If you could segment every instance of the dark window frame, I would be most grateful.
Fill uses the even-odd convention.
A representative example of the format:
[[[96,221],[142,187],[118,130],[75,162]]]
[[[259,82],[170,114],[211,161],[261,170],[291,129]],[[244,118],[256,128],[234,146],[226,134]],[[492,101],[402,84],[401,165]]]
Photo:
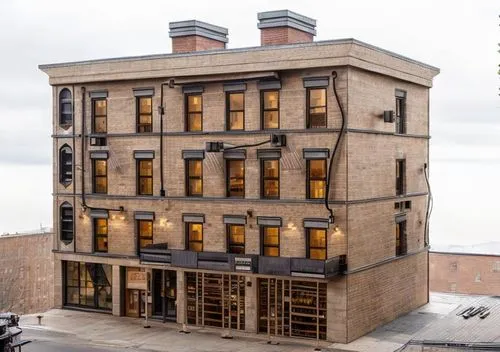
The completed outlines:
[[[185,159],[185,193],[186,197],[203,197],[203,159],[193,158],[188,158],[190,159]],[[189,172],[189,162],[199,161],[201,164],[201,175],[199,176],[191,176]],[[201,180],[201,190],[200,194],[191,194],[190,187],[190,180],[199,180],[197,179]]]
[[[260,112],[261,116],[261,130],[279,130],[280,128],[280,90],[278,89],[268,89],[264,90],[260,90],[260,104],[261,108]],[[264,99],[265,93],[269,93],[271,92],[276,92],[278,95],[278,104],[277,108],[274,108],[266,109],[264,104],[265,100]],[[265,120],[265,112],[274,112],[272,111],[277,111],[278,115],[278,127],[274,128],[266,128],[265,125],[266,125]]]
[[[245,198],[245,186],[246,170],[245,159],[226,159],[226,197],[231,198],[241,198],[241,199]],[[243,162],[243,176],[241,177],[235,177],[233,178],[238,180],[242,179],[243,181],[243,194],[242,196],[236,195],[231,195],[230,180],[231,182],[230,168],[230,164],[233,162]]]
[[[327,178],[328,170],[327,169],[328,165],[326,157],[325,159],[306,159],[306,199],[323,199],[327,196],[326,194],[327,182]],[[311,167],[310,165],[311,161],[316,161],[319,160],[324,161],[325,172],[325,176],[321,178],[317,177],[311,177]],[[323,181],[325,182],[324,191],[325,197],[321,197],[315,198],[311,197],[311,181]]]
[[[328,259],[328,238],[327,229],[321,228],[306,228],[306,258],[311,259],[311,250],[317,249],[326,251],[325,252],[325,258],[323,259],[315,259],[314,257],[314,260],[324,260]],[[311,230],[317,230],[324,231],[325,237],[325,246],[323,247],[312,247],[311,244]]]
[[[203,94],[201,93],[185,93],[185,102],[184,100],[185,108],[185,131],[188,132],[199,132],[203,131]],[[201,100],[201,105],[200,103],[201,110],[199,111],[189,111],[189,97],[191,97],[192,96],[199,96]],[[190,130],[190,115],[192,115],[193,114],[200,114],[200,130]]]
[[[139,133],[152,133],[153,131],[153,96],[137,96],[136,99],[136,132]],[[143,99],[150,99],[151,101],[151,109],[149,113],[142,113],[141,110],[141,100]],[[150,116],[150,119],[151,123],[141,123],[141,117],[143,116]]]
[[[93,245],[94,252],[103,253],[108,253],[109,251],[109,222],[107,218],[93,218],[93,229],[94,247]],[[106,222],[106,234],[98,234],[97,231],[97,222],[101,220],[107,221]],[[98,247],[98,238],[106,238],[107,247],[106,250],[99,250]]]
[[[153,191],[154,186],[153,179],[153,159],[137,159],[136,162],[136,168],[137,190],[137,195],[146,196],[152,196],[154,192]],[[143,193],[142,194],[140,184],[141,186],[141,180],[143,179],[150,179],[151,181],[151,193]],[[141,167],[140,167],[142,162],[150,162],[151,164],[151,176],[145,175],[147,176],[141,175]]]
[[[193,243],[201,243],[201,250],[198,252],[203,252],[204,246],[204,232],[203,223],[201,222],[186,222],[185,225],[185,250],[192,251],[190,248],[190,244]],[[193,225],[201,225],[201,240],[190,240],[190,236],[191,230],[190,226]]]
[[[67,129],[73,125],[73,107],[72,92],[67,88],[63,88],[59,93],[59,124],[62,128]],[[69,105],[69,109],[70,113],[65,113],[66,109],[64,107]]]
[[[306,128],[308,129],[323,128],[327,128],[328,126],[328,102],[327,97],[328,99],[327,88],[325,87],[308,87],[310,88],[305,88],[307,89],[306,98],[307,99],[306,103],[306,107],[307,111],[306,112],[307,116],[306,121]],[[311,109],[316,108],[322,108],[324,107],[325,109],[325,126],[319,127],[311,127]],[[323,105],[311,107],[311,101],[310,103],[311,95],[311,91],[313,90],[324,90],[325,92],[325,105]]]
[[[226,232],[227,244],[226,242],[227,253],[244,254],[245,254],[246,238],[246,230],[245,225],[241,224],[226,224]],[[237,242],[232,242],[231,237],[231,230],[233,226],[243,227],[243,242],[242,244]],[[242,248],[242,252],[234,251],[233,252],[232,248]]]
[[[406,220],[402,220],[397,222],[396,221],[395,227],[396,225],[396,241],[395,252],[396,256],[402,256],[407,254],[407,222]]]
[[[66,187],[67,187],[72,183],[73,179],[73,155],[72,148],[68,144],[64,144],[59,151],[59,182]],[[64,157],[69,158],[69,163]],[[69,157],[66,156],[69,155]]]
[[[91,125],[92,129],[92,133],[99,133],[106,134],[108,131],[107,127],[108,127],[107,123],[108,107],[108,103],[107,98],[93,98],[91,99],[92,107],[92,123]],[[98,102],[99,101],[105,101],[106,105],[106,111],[105,115],[97,115],[96,112],[96,102]],[[98,118],[103,118],[105,121],[105,132],[101,131],[97,132],[96,129],[96,119]]]
[[[260,249],[260,255],[262,256],[266,256],[265,253],[265,249],[269,247],[270,248],[277,248],[278,250],[278,255],[274,257],[280,257],[281,255],[280,247],[281,243],[281,228],[278,226],[260,226],[260,244],[261,242]],[[266,230],[270,228],[277,228],[278,232],[278,244],[276,245],[266,245],[264,240],[264,238],[265,240]]]
[[[59,215],[60,221],[60,240],[67,244],[72,242],[74,238],[74,210],[71,204],[67,202],[63,202],[60,206],[60,211]],[[68,225],[64,226],[65,222]]]
[[[245,92],[246,91],[243,90],[239,91],[230,91],[226,92],[226,131],[244,131],[245,129]],[[242,129],[231,129],[230,126],[230,116],[231,112],[242,112],[243,114]],[[242,110],[232,110],[230,105],[230,96],[233,94],[242,94],[243,98],[243,104]]]
[[[150,240],[152,245],[154,242],[154,220],[136,219],[137,239],[137,251],[139,255],[141,251],[144,247],[141,246],[141,240]],[[147,222],[151,223],[151,236],[142,234],[141,229],[141,222]]]
[[[107,194],[108,192],[108,160],[106,159],[92,159],[92,184],[93,188],[92,189],[93,193],[100,194]],[[105,171],[106,171],[105,175],[97,175],[96,172],[96,163],[100,161],[104,161],[106,166]],[[97,181],[96,183],[97,178],[104,178],[106,181],[106,190],[100,192],[96,191],[96,189]]]
[[[281,183],[280,185],[281,169],[280,160],[279,158],[273,159],[269,159],[265,158],[267,159],[262,159],[260,160],[261,168],[260,177],[261,189],[260,193],[261,199],[280,199],[280,193]],[[278,184],[278,192],[277,196],[265,196],[265,180],[270,181],[277,180]],[[273,177],[265,176],[265,163],[270,161],[277,161],[278,169],[278,175],[277,177]]]
[[[406,194],[406,159],[396,159],[396,182],[395,186],[396,194],[397,196],[401,196]]]
[[[406,106],[407,101],[406,96],[406,91],[400,90],[396,90],[398,94],[396,95],[395,100],[396,107],[395,116],[395,134],[407,134],[407,110]]]

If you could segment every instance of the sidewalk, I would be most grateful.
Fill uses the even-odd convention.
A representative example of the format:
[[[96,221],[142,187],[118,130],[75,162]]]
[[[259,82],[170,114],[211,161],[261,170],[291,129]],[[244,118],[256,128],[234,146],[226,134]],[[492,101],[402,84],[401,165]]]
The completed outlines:
[[[42,325],[38,326],[38,321],[35,314],[22,316],[20,321],[21,327],[71,334],[93,345],[105,346],[123,349],[130,348],[142,351],[158,351],[179,352],[196,351],[231,352],[235,351],[250,352],[293,352],[314,351],[317,341],[287,338],[273,338],[279,345],[269,345],[267,336],[233,331],[233,339],[221,339],[221,329],[189,326],[190,334],[179,334],[180,324],[164,323],[150,319],[151,328],[147,329],[143,327],[144,320],[140,319],[113,316],[107,314],[55,309],[43,313]],[[432,293],[430,303],[377,329],[369,334],[348,344],[333,344],[322,341],[320,346],[324,352],[356,351],[363,352],[392,352],[403,345],[425,327],[443,317],[458,307],[477,298],[472,296]]]
[[[37,315],[26,315],[21,317],[20,324],[23,328],[43,330],[68,334],[72,334],[92,345],[119,348],[133,348],[137,350],[179,352],[196,351],[231,352],[235,351],[250,352],[293,352],[314,351],[316,341],[285,338],[273,338],[273,342],[279,342],[279,345],[268,344],[266,335],[247,334],[233,330],[234,339],[224,339],[220,337],[222,332],[220,329],[195,327],[189,326],[190,334],[179,333],[180,325],[173,323],[163,323],[154,320],[150,320],[151,329],[143,328],[144,320],[132,318],[118,317],[100,313],[93,313],[69,310],[53,309],[43,313],[42,326],[38,325]],[[329,343],[323,341],[320,346],[324,352],[342,352],[338,349],[328,348]]]

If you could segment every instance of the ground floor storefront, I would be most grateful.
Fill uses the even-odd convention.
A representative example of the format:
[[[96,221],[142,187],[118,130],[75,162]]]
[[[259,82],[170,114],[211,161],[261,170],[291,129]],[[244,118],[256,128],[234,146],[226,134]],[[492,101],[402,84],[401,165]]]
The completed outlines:
[[[309,338],[327,340],[327,282],[323,279],[260,277],[251,274],[227,273],[179,269],[168,269],[139,266],[119,266],[106,264],[69,261],[62,261],[63,281],[63,305],[72,308],[86,308],[110,312],[117,315],[139,318],[144,317],[183,324],[231,329],[277,336]]]

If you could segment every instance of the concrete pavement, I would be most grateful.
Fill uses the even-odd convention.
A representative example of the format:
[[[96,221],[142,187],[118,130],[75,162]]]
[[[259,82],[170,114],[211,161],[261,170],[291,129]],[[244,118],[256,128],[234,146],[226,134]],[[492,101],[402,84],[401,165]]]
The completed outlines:
[[[29,331],[36,330],[43,336],[43,332],[66,334],[68,339],[78,339],[88,346],[107,348],[127,349],[131,351],[159,351],[176,352],[199,351],[227,352],[231,351],[254,352],[291,352],[314,351],[316,341],[286,338],[272,338],[280,345],[271,345],[267,343],[267,336],[233,331],[233,339],[221,339],[221,329],[195,327],[189,326],[191,334],[179,334],[180,325],[173,323],[162,323],[158,321],[150,321],[151,328],[147,329],[143,328],[143,320],[139,319],[112,316],[107,314],[56,309],[43,313],[42,326],[38,325],[36,315],[26,315],[21,317],[20,325]],[[426,326],[448,314],[461,304],[465,305],[477,297],[432,293],[430,303],[377,329],[369,334],[349,344],[333,344],[321,342],[322,351],[391,352],[402,346]]]

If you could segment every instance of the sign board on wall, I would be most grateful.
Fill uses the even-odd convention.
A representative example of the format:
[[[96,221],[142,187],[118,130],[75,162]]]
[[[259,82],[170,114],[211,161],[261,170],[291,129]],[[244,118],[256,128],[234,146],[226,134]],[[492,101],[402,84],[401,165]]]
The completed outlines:
[[[147,272],[143,271],[127,271],[127,288],[129,289],[133,289],[146,290],[147,288]]]

